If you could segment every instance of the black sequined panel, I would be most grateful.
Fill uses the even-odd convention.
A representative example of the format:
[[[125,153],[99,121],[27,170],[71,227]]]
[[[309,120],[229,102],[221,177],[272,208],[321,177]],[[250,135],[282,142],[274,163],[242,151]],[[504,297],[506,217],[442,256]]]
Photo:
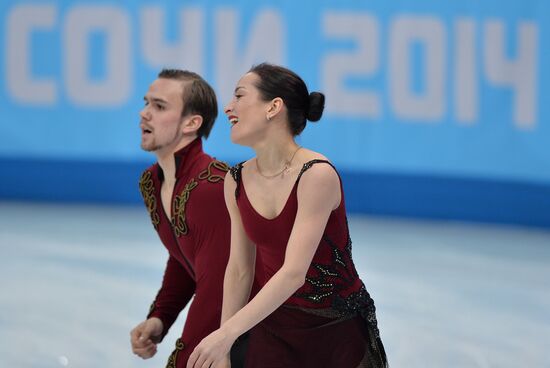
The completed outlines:
[[[323,236],[321,246],[326,246],[330,247],[332,261],[325,264],[316,262],[312,262],[306,278],[307,292],[296,293],[296,296],[317,303],[323,302],[327,298],[349,289],[356,281],[358,277],[356,270],[351,259],[351,240],[348,236],[347,246],[343,252],[326,234]]]
[[[230,168],[230,173],[237,185],[236,186],[235,192],[235,196],[237,199],[239,195],[239,191],[241,183],[241,173],[244,161]]]
[[[317,159],[313,159],[303,164],[302,168],[299,174],[298,173],[297,181],[299,181],[302,175],[315,164],[320,163],[325,163],[333,167],[336,172],[336,169],[332,163],[326,160]]]
[[[340,317],[358,314],[362,316],[373,329],[376,336],[379,337],[374,302],[362,282],[359,290],[351,293],[349,293],[350,288],[357,283],[359,277],[353,262],[351,252],[352,248],[349,236],[345,247],[341,250],[325,233],[320,246],[326,246],[330,247],[332,257],[332,261],[327,264],[312,262],[306,278],[306,285],[296,293],[295,296],[320,305],[328,300],[331,308]],[[307,291],[300,291],[303,289]]]
[[[343,315],[353,313],[357,313],[371,325],[375,332],[375,336],[379,338],[379,332],[377,327],[376,310],[374,302],[364,285],[362,285],[360,290],[351,294],[346,297],[342,297],[336,294],[332,303],[332,308]]]

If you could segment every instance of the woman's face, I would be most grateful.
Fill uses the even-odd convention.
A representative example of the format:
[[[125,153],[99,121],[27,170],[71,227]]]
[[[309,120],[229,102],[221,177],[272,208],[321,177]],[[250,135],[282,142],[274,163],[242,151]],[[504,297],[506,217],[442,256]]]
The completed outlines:
[[[237,144],[247,146],[252,146],[265,137],[267,126],[268,128],[267,113],[271,101],[262,101],[260,93],[255,84],[259,81],[259,77],[253,73],[246,73],[239,81],[236,86],[232,100],[225,106],[224,111],[228,118],[231,124],[231,141]]]

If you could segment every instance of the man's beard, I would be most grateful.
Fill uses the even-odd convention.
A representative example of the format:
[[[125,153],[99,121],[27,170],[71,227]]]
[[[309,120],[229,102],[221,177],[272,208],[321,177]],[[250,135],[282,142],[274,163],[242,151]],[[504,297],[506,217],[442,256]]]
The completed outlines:
[[[168,142],[164,144],[155,144],[155,140],[153,138],[153,143],[149,146],[145,146],[141,143],[141,147],[144,151],[149,152],[155,152],[163,149],[175,143],[177,143],[173,146],[176,146],[178,141],[180,141],[184,134],[180,132],[180,127],[181,123],[179,123],[177,129],[176,133],[171,141]]]

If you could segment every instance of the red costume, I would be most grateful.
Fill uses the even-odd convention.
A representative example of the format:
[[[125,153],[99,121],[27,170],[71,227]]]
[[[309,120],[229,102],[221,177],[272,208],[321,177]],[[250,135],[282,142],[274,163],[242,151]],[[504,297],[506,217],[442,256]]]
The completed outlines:
[[[345,368],[368,367],[387,367],[386,357],[377,326],[374,303],[357,273],[352,258],[343,191],[341,186],[341,204],[330,215],[321,240],[307,273],[305,284],[299,289],[275,311],[252,329],[247,354],[246,367],[332,367]],[[286,248],[294,223],[298,207],[297,189],[302,174],[313,165],[319,163],[331,163],[321,160],[312,160],[304,165],[281,213],[273,219],[266,219],[255,210],[248,199],[245,186],[241,179],[242,163],[232,168],[231,173],[237,184],[236,199],[244,228],[250,240],[256,244],[259,257],[263,266],[263,275],[257,275],[256,279],[261,287],[283,266]]]
[[[157,317],[162,320],[164,327],[163,338],[183,308],[195,296],[189,310],[181,338],[176,341],[176,348],[169,358],[167,367],[185,367],[190,354],[201,340],[219,327],[220,323],[223,293],[223,281],[230,250],[230,219],[224,202],[223,182],[228,166],[224,163],[216,160],[203,152],[201,139],[198,138],[187,146],[174,154],[176,163],[176,182],[173,193],[170,219],[166,215],[162,204],[160,192],[164,174],[157,162],[142,174],[140,181],[140,189],[152,222],[169,254],[161,288],[151,307],[148,317]]]

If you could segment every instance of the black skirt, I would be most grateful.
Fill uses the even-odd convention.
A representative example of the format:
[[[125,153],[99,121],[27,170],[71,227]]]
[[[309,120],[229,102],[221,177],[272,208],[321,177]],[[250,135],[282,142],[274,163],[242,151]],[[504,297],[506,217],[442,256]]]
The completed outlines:
[[[330,310],[319,310],[282,306],[256,326],[250,332],[250,338],[246,355],[245,368],[317,368],[322,367],[333,368],[383,368],[387,366],[384,350],[380,340],[362,317],[358,315],[339,317]]]

